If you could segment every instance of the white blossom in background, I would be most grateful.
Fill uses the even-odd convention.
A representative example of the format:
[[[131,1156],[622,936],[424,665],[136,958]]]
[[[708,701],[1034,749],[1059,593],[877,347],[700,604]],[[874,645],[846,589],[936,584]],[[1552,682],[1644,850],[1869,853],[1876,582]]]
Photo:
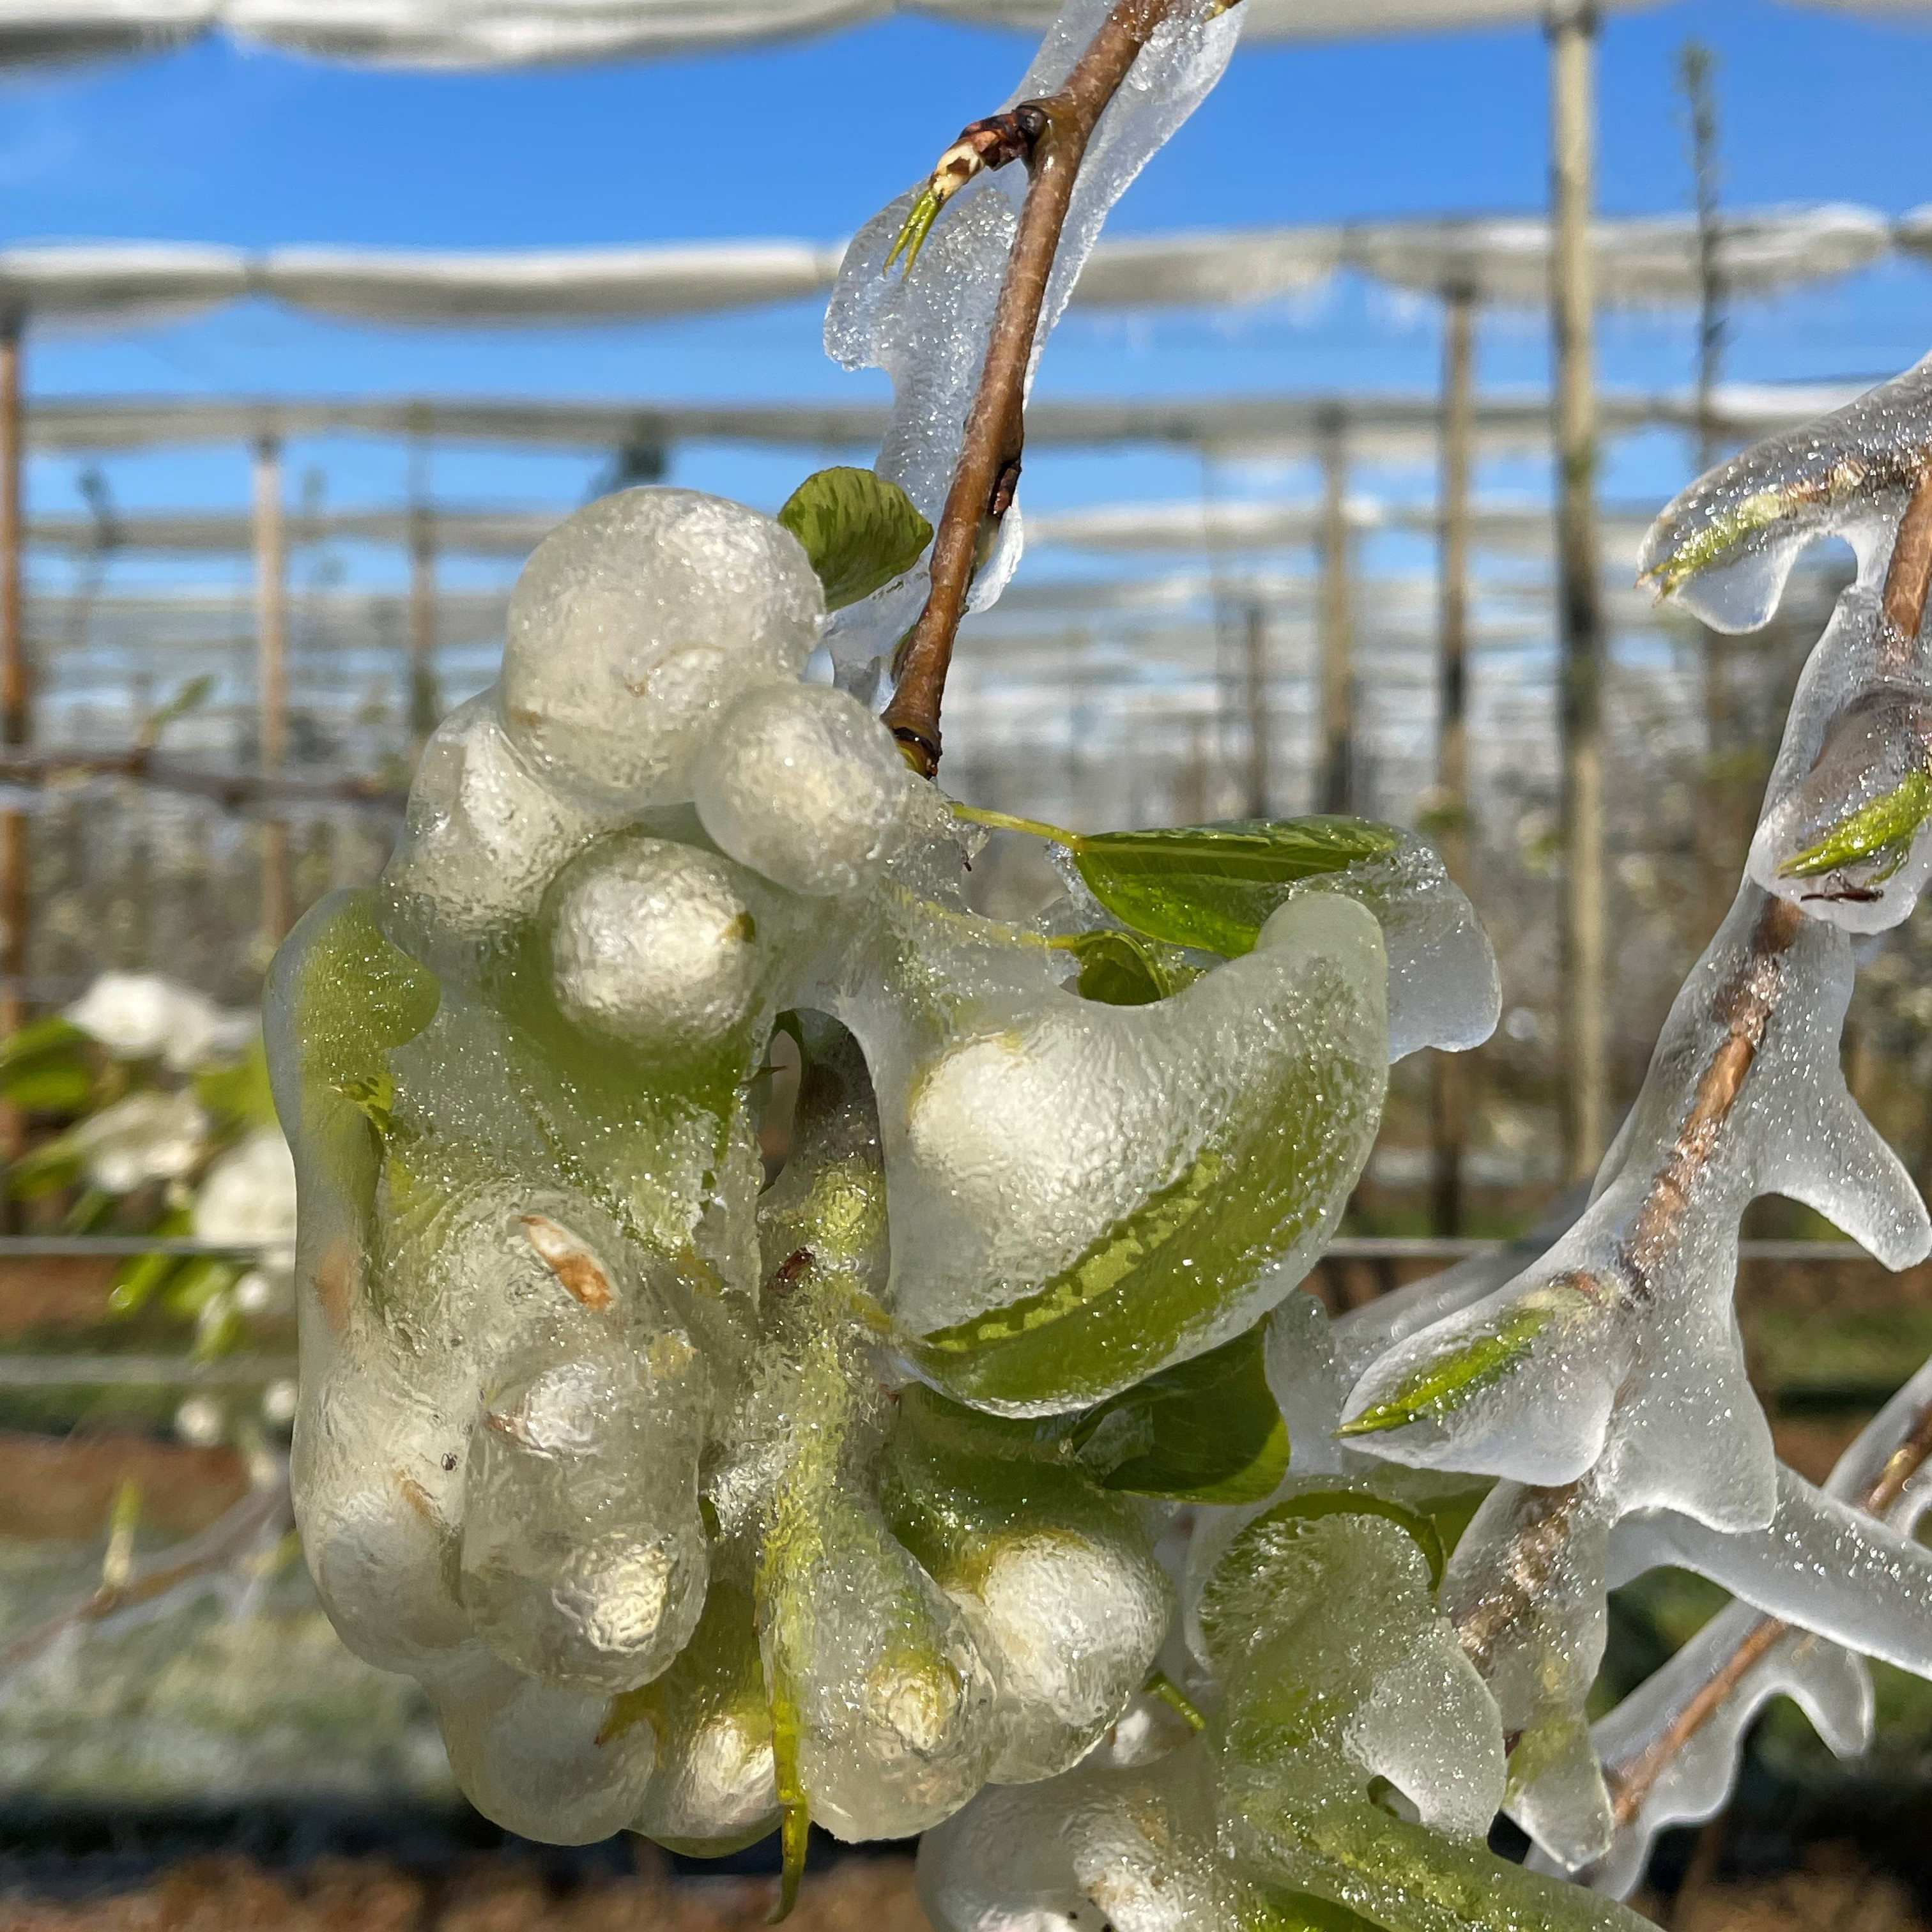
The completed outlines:
[[[202,1240],[226,1246],[258,1246],[266,1251],[292,1254],[296,1232],[296,1192],[294,1166],[286,1142],[278,1130],[265,1127],[252,1133],[212,1162],[198,1192],[194,1208],[194,1232]]]
[[[64,1016],[70,1023],[91,1036],[115,1059],[130,1060],[160,1058],[170,1070],[184,1072],[234,1057],[244,1048],[256,1021],[250,1012],[225,1010],[195,990],[159,975],[110,972],[100,975]]]
[[[152,1181],[178,1180],[189,1174],[202,1156],[211,1122],[191,1091],[170,1094],[148,1092],[131,1095],[79,1124],[73,1131],[73,1139],[88,1184],[108,1194],[122,1195]]]
[[[175,1415],[175,1430],[180,1439],[194,1447],[208,1448],[220,1443],[225,1435],[225,1417],[220,1404],[208,1395],[194,1395],[182,1401]]]

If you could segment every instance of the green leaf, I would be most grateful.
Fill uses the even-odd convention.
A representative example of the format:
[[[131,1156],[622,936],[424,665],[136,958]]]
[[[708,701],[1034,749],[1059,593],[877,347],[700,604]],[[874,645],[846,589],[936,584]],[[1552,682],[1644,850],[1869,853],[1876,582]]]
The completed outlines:
[[[1076,988],[1082,998],[1114,1006],[1132,1006],[1155,1003],[1173,993],[1197,975],[1191,969],[1170,966],[1148,941],[1132,933],[1112,928],[1075,934],[1058,942],[1060,949],[1072,953],[1081,964]]]
[[[1243,1916],[1243,1932],[1388,1932],[1382,1922],[1365,1918],[1346,1906],[1312,1893],[1276,1889],[1270,1886],[1260,1893],[1257,1903],[1258,1909]]]
[[[167,726],[202,706],[214,692],[217,681],[213,674],[202,674],[187,681],[172,696],[145,720],[140,734],[140,743],[152,746]]]
[[[84,1051],[91,1045],[90,1036],[62,1016],[52,1016],[29,1024],[0,1042],[0,1076],[21,1064],[52,1054],[64,1055],[70,1051]]]
[[[1249,820],[1186,828],[1152,829],[1076,836],[1070,846],[1082,879],[1104,908],[1124,922],[1152,938],[1234,957],[1252,950],[1262,926],[1301,880],[1337,872],[1394,849],[1402,836],[1392,826],[1350,818],[1316,817],[1292,820]]]
[[[0,1096],[27,1113],[79,1114],[86,1110],[93,1096],[94,1082],[92,1068],[83,1062],[70,1064],[32,1063],[0,1076]]]
[[[802,545],[824,590],[826,608],[835,610],[858,601],[902,574],[916,562],[932,538],[932,527],[899,487],[868,469],[838,466],[813,473],[799,486],[778,512],[778,520]]]
[[[210,1070],[196,1075],[194,1083],[196,1099],[218,1120],[240,1122],[251,1126],[269,1126],[278,1124],[265,1049],[260,1035],[253,1039],[242,1058],[231,1066]]]
[[[95,1061],[89,1036],[63,1018],[55,1016],[32,1023],[0,1045],[0,1096],[29,1112],[80,1112],[87,1108],[94,1096]]]
[[[151,1252],[126,1261],[117,1271],[110,1300],[110,1312],[116,1316],[129,1316],[139,1311],[197,1258]],[[163,1216],[152,1232],[158,1238],[177,1238],[192,1233],[192,1217],[184,1210],[172,1210]]]
[[[1560,1312],[1558,1296],[1553,1292],[1521,1303],[1496,1327],[1414,1370],[1390,1396],[1336,1428],[1336,1436],[1347,1438],[1385,1432],[1424,1418],[1439,1419],[1452,1414],[1477,1392],[1498,1381],[1520,1361]],[[1566,1292],[1580,1303],[1585,1298],[1572,1289]]]
[[[1781,878],[1812,878],[1904,845],[1932,814],[1932,773],[1922,767],[1911,770],[1898,786],[1835,824],[1820,842],[1782,860],[1777,868]],[[1900,848],[1894,864],[1902,862],[1905,853]]]
[[[1156,1373],[1082,1416],[1070,1438],[1090,1474],[1106,1488],[1174,1501],[1232,1504],[1259,1501],[1274,1492],[1288,1466],[1289,1444],[1283,1420],[1265,1378],[1263,1328],[1258,1327],[1214,1349]]]
[[[80,1155],[71,1135],[64,1135],[24,1155],[7,1169],[5,1192],[12,1198],[24,1201],[38,1198],[62,1191],[77,1180],[80,1171]]]
[[[1263,1538],[1268,1531],[1292,1522],[1316,1522],[1337,1514],[1375,1515],[1397,1525],[1414,1541],[1430,1564],[1432,1589],[1439,1586],[1446,1565],[1447,1553],[1436,1524],[1428,1514],[1395,1498],[1365,1489],[1310,1490],[1291,1496],[1268,1508],[1247,1525],[1222,1560],[1224,1564],[1233,1559],[1244,1540]]]

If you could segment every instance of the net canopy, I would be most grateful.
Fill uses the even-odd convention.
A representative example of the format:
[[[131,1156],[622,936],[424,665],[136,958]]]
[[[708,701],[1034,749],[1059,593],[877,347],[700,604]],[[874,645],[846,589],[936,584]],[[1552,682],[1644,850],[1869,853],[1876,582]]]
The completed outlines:
[[[240,41],[361,64],[482,69],[653,57],[739,46],[829,31],[902,11],[1038,33],[1058,12],[1055,0],[0,0],[0,64],[33,64],[140,54],[220,31]],[[1517,24],[1543,20],[1547,0],[1244,0],[1249,39],[1316,40]],[[1624,10],[1646,0],[1608,0],[1611,10]]]
[[[142,242],[49,244],[0,249],[0,314],[38,326],[130,326],[202,311],[250,295],[334,320],[406,326],[564,326],[705,314],[824,296],[835,284],[844,245],[780,238],[560,250],[483,251],[286,248],[251,255],[222,246]],[[1484,302],[1534,306],[1544,300],[1548,276],[1548,224],[1538,217],[1510,217],[1168,233],[1100,243],[1083,267],[1072,299],[1086,308],[1240,304],[1316,288],[1343,265],[1397,286],[1436,294],[1463,288]],[[1889,250],[1894,232],[1882,217],[1863,208],[1835,206],[1733,213],[1724,218],[1716,268],[1728,292],[1757,295],[1853,272]],[[1697,299],[1700,248],[1694,222],[1675,216],[1607,219],[1596,224],[1600,301],[1609,307],[1670,307]],[[1901,225],[1901,245],[1932,254],[1932,221],[1922,213]]]
[[[246,293],[249,285],[249,260],[241,250],[214,245],[131,242],[26,245],[0,248],[0,316],[15,326],[29,320],[60,326],[124,327],[178,319],[214,309]]]
[[[1430,295],[1465,292],[1478,302],[1506,306],[1540,307],[1548,299],[1550,224],[1540,215],[1422,220],[1354,224],[1346,231],[1342,256],[1349,266],[1387,284]],[[1762,296],[1852,272],[1877,260],[1892,248],[1892,226],[1879,213],[1846,204],[1732,212],[1723,217],[1716,240],[1714,272],[1727,296]],[[1702,284],[1697,224],[1689,215],[1600,219],[1592,226],[1598,302],[1602,307],[1636,309],[1686,306],[1699,300]]]
[[[525,556],[568,513],[557,511],[383,508],[319,514],[284,513],[284,541],[290,550],[344,541],[397,545],[430,540],[440,552],[478,556]],[[29,518],[25,530],[29,544],[70,551],[219,555],[245,554],[256,542],[257,524],[246,512],[184,512],[100,516],[55,515]]]
[[[884,405],[790,403],[638,404],[615,400],[410,398],[383,399],[158,398],[139,397],[31,399],[25,412],[28,446],[40,453],[290,441],[346,435],[574,451],[722,442],[835,451],[876,448],[886,421]],[[1439,439],[1440,404],[1435,394],[1262,395],[1170,399],[1036,400],[1028,412],[1029,446],[1174,446],[1237,458],[1312,455],[1334,444],[1355,461],[1402,463],[1432,461]],[[1724,386],[1715,392],[1712,410],[1722,431],[1754,436],[1792,427],[1838,406],[1846,393],[1819,386]],[[1485,395],[1476,403],[1475,442],[1485,455],[1537,455],[1549,446],[1549,404],[1540,394]],[[1654,424],[1692,427],[1696,411],[1690,395],[1610,393],[1600,404],[1604,434],[1620,436]]]
[[[1194,501],[1101,506],[1029,518],[1029,534],[1036,543],[1108,551],[1246,550],[1310,545],[1321,542],[1325,523],[1322,505],[1308,501]],[[1540,557],[1554,548],[1555,514],[1547,505],[1505,502],[1474,503],[1468,511],[1471,542],[1478,548]],[[1438,513],[1432,504],[1394,503],[1352,496],[1345,504],[1345,523],[1353,532],[1384,530],[1428,534],[1436,528]],[[1654,514],[1651,509],[1601,512],[1598,521],[1604,556],[1615,566],[1634,559]]]

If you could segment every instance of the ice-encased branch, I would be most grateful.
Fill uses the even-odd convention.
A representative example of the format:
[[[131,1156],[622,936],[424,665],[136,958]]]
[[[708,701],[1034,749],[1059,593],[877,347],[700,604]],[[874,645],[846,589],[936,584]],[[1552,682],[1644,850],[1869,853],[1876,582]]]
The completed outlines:
[[[827,352],[847,368],[882,367],[893,379],[895,403],[875,467],[901,486],[940,533],[928,557],[894,583],[836,615],[829,638],[842,681],[868,694],[880,656],[892,650],[924,605],[942,544],[948,572],[957,579],[962,534],[967,579],[944,593],[976,610],[994,602],[1018,562],[1022,538],[1016,511],[1000,518],[989,554],[979,542],[994,491],[1016,460],[1017,414],[1043,345],[1114,202],[1220,77],[1239,34],[1242,8],[1215,13],[1203,0],[1069,0],[1018,89],[986,128],[1025,102],[1054,108],[1056,148],[1069,116],[1086,130],[1039,206],[1027,272],[1040,286],[1005,292],[1033,182],[1022,187],[1016,171],[972,166],[909,274],[888,278],[884,272],[920,198],[932,192],[932,176],[904,191],[862,230],[848,251],[826,319]],[[972,488],[962,489],[965,528],[946,536],[944,515],[962,456],[978,437],[988,438],[991,462],[976,462]],[[1010,402],[988,394],[983,412],[976,405],[996,332],[1003,344],[998,379]]]

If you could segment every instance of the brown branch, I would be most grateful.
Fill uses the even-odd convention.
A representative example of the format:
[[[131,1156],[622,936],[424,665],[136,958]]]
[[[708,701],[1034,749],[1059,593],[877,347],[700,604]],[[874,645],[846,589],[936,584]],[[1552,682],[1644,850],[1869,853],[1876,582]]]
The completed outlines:
[[[1898,528],[1882,596],[1882,613],[1886,625],[1880,640],[1880,669],[1901,669],[1916,654],[1932,574],[1932,464],[1918,470]]]
[[[155,1603],[187,1584],[238,1568],[251,1553],[264,1533],[289,1510],[289,1494],[285,1473],[281,1479],[250,1490],[200,1534],[164,1551],[159,1560],[118,1584],[105,1582],[90,1595],[0,1646],[0,1680],[43,1654],[70,1632],[85,1629],[128,1610]]]
[[[1786,984],[1782,959],[1802,932],[1808,915],[1790,902],[1771,896],[1761,910],[1742,964],[1712,1004],[1724,1035],[1700,1074],[1682,1124],[1618,1251],[1630,1290],[1647,1298],[1659,1270],[1676,1246],[1699,1185],[1708,1172]],[[1511,1540],[1502,1564],[1508,1586],[1486,1594],[1463,1618],[1458,1633],[1466,1652],[1486,1676],[1497,1641],[1545,1588],[1564,1546],[1581,1490],[1577,1484],[1538,1492],[1537,1508]],[[1633,1821],[1665,1768],[1790,1626],[1772,1618],[1754,1624],[1737,1649],[1688,1702],[1672,1724],[1617,1779],[1612,1813],[1621,1826]],[[1932,581],[1932,464],[1918,469],[1899,526],[1882,594],[1894,655],[1907,659],[1915,650]],[[1882,1516],[1932,1453],[1932,1404],[1927,1405],[1859,1507]],[[1568,1279],[1609,1300],[1616,1285],[1576,1273]]]
[[[347,802],[400,811],[406,802],[406,790],[386,779],[372,776],[305,777],[284,771],[274,772],[210,771],[158,760],[147,748],[139,746],[124,751],[94,753],[65,751],[0,752],[0,785],[33,786],[93,777],[121,777],[172,793],[207,798],[232,811],[261,803]]]
[[[1795,1625],[1767,1616],[1753,1624],[1729,1657],[1687,1702],[1668,1726],[1614,1779],[1613,1816],[1620,1828],[1634,1823],[1658,1780],[1678,1754],[1709,1721],[1755,1666]],[[1932,1402],[1927,1403],[1915,1416],[1909,1430],[1858,1506],[1864,1512],[1882,1519],[1911,1479],[1932,1457]]]
[[[986,527],[997,525],[1012,499],[1022,454],[1024,388],[1049,278],[1086,146],[1101,116],[1156,28],[1184,0],[1118,0],[1057,93],[969,128],[943,160],[934,190],[950,193],[959,176],[1017,157],[1022,139],[1030,179],[1009,256],[976,392],[968,416],[959,458],[932,548],[928,600],[897,653],[896,691],[882,717],[915,768],[932,777],[942,755],[939,715],[956,634]]]
[[[1728,1118],[1756,1057],[1783,989],[1782,956],[1796,940],[1808,916],[1791,902],[1768,898],[1754,928],[1744,962],[1714,1002],[1713,1013],[1725,1024],[1725,1035],[1700,1076],[1678,1132],[1619,1251],[1641,1293],[1648,1293],[1660,1267],[1675,1248],[1698,1185],[1715,1156]]]
[[[1486,1678],[1493,1665],[1495,1645],[1529,1606],[1540,1599],[1569,1540],[1574,1520],[1585,1493],[1581,1480],[1555,1487],[1526,1490],[1522,1520],[1508,1547],[1501,1586],[1488,1590],[1459,1620],[1456,1634],[1466,1655]]]

